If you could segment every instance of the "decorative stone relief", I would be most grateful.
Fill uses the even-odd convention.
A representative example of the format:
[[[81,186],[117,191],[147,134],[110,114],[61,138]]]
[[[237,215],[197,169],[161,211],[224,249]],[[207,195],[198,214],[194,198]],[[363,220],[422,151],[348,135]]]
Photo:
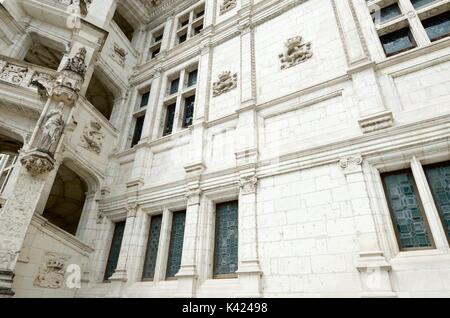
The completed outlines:
[[[55,79],[52,75],[44,73],[38,72],[36,72],[32,77],[30,84],[31,87],[37,87],[38,91],[38,93],[43,101],[47,100],[50,95],[52,90],[55,83]]]
[[[153,6],[157,6],[161,4],[163,0],[150,0],[150,4]]]
[[[363,161],[362,157],[360,156],[352,156],[340,159],[339,164],[339,166],[343,169],[345,174],[355,173],[356,172],[360,172],[362,168],[361,166]]]
[[[58,1],[68,6],[73,5],[78,6],[81,14],[82,16],[86,16],[88,12],[88,8],[90,4],[91,4],[93,0],[60,0]]]
[[[14,247],[12,242],[5,242],[0,248],[0,268],[3,269],[10,269],[11,264],[14,260],[18,252],[14,253],[14,251],[13,253]]]
[[[185,196],[188,202],[187,203],[188,206],[193,205],[199,204],[200,202],[200,197],[202,193],[201,189],[197,188],[198,189],[191,189],[187,192]]]
[[[49,172],[54,169],[54,163],[52,159],[48,155],[44,154],[41,156],[36,152],[31,155],[26,155],[21,159],[21,163],[26,169],[30,175],[35,176],[41,175]]]
[[[289,68],[304,62],[309,59],[313,56],[311,49],[311,43],[309,42],[305,43],[300,35],[287,40],[285,44],[286,48],[285,52],[279,55],[281,62],[281,69]]]
[[[221,15],[224,14],[229,11],[236,7],[237,3],[236,4],[236,0],[223,0],[223,1],[220,7],[220,13]]]
[[[225,71],[221,73],[220,73],[218,77],[218,81],[214,83],[213,84],[213,96],[216,97],[221,95],[232,90],[237,87],[237,73],[233,74],[232,75],[230,71]]]
[[[9,63],[8,63],[0,75],[0,79],[7,82],[17,85],[23,84],[22,83],[26,76],[28,72],[28,68],[22,66]]]
[[[44,256],[44,262],[39,269],[39,271],[34,281],[34,286],[43,288],[58,289],[62,287],[64,283],[65,269],[67,263],[68,257],[49,252]]]
[[[86,149],[95,153],[100,154],[102,150],[103,145],[103,141],[105,137],[101,131],[103,127],[97,122],[92,121],[90,125],[86,125],[84,129],[83,133],[81,137],[81,146]]]
[[[257,177],[253,176],[249,177],[244,177],[239,180],[239,185],[241,189],[241,194],[252,194],[256,192],[256,188],[258,181]]]
[[[110,57],[118,64],[122,67],[125,67],[126,59],[128,53],[116,43],[114,43],[112,53],[111,51]]]

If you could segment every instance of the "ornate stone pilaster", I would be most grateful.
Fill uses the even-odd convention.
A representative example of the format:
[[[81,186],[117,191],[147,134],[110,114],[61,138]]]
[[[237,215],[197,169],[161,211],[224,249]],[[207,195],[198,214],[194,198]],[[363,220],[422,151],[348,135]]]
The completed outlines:
[[[260,266],[257,245],[258,240],[257,236],[256,201],[256,196],[258,180],[252,169],[241,173],[239,181],[240,192],[239,197],[239,255],[238,275],[239,279],[240,291],[239,297],[261,297],[261,280],[262,272]]]
[[[391,297],[395,296],[392,290],[389,274],[391,267],[384,256],[379,241],[374,213],[371,205],[363,171],[363,159],[361,155],[354,155],[339,159],[339,165],[345,174],[353,216],[358,219],[355,230],[358,237],[359,251],[356,268],[360,272],[362,285],[364,289],[361,297]]]
[[[36,210],[46,198],[56,175],[57,162],[54,157],[58,152],[67,122],[79,97],[79,92],[84,80],[86,49],[82,47],[73,57],[68,59],[66,63],[59,73],[53,87],[49,91],[49,98],[27,146],[27,151],[21,154],[20,161],[22,165],[18,173],[11,196],[0,213],[0,255],[4,255],[0,264],[0,294],[11,295],[12,281],[17,260],[29,225]]]
[[[187,201],[185,229],[182,258],[179,272],[176,275],[178,282],[177,297],[195,297],[195,293],[198,279],[197,262],[197,243],[199,239],[199,225],[202,191],[200,184],[200,179],[204,169],[204,165],[201,163],[196,164],[192,164],[185,167],[186,177],[187,191],[185,195]]]

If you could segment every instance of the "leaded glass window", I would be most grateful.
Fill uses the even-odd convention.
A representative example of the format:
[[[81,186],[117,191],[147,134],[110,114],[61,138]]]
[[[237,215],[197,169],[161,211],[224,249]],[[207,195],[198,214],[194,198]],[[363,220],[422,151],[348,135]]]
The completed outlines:
[[[409,28],[405,28],[382,36],[381,35],[380,39],[384,49],[387,56],[391,56],[402,52],[410,49],[416,46],[412,35]]]
[[[390,174],[386,174],[382,176],[383,181],[389,206],[391,211],[391,215],[401,250],[414,249],[421,249],[432,248],[434,245],[421,202],[416,188],[411,170],[402,171]]]
[[[426,167],[424,169],[437,207],[446,233],[449,240],[450,240],[450,163],[445,163],[443,164]]]
[[[214,258],[214,270],[213,272],[215,277],[234,275],[238,268],[238,202],[236,201],[224,203],[216,205],[216,224]]]
[[[155,272],[158,250],[161,230],[162,220],[162,214],[157,216],[152,216],[150,225],[149,236],[147,244],[146,256],[145,257],[143,275],[143,280],[153,280]]]
[[[105,271],[104,280],[107,280],[113,275],[118,263],[122,242],[126,221],[122,222],[115,223],[115,227],[111,245],[110,252],[107,264]]]
[[[183,248],[184,236],[185,228],[186,210],[181,212],[177,212],[173,214],[171,233],[169,249],[168,256],[166,276],[168,278],[173,278],[178,272],[180,268]]]
[[[191,126],[193,122],[194,109],[195,101],[195,95],[193,96],[191,96],[185,99],[185,104],[183,120],[183,128],[185,128]]]
[[[450,35],[450,11],[441,14],[433,17],[423,21],[423,25],[431,41],[435,41]]]
[[[432,3],[436,1],[437,0],[411,0],[411,2],[416,10],[417,9],[418,9]]]
[[[176,104],[170,104],[172,105],[168,105],[166,109],[166,117],[163,134],[165,136],[171,134],[173,130],[174,119],[176,110]]]
[[[373,13],[372,14],[373,21],[378,24],[381,23],[388,21],[392,19],[401,15],[401,11],[397,3],[395,3],[391,5],[383,8]]]

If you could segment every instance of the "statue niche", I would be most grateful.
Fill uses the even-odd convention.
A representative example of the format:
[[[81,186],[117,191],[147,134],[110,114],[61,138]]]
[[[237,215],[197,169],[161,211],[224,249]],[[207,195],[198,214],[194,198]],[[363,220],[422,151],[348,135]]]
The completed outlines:
[[[58,143],[63,130],[64,124],[63,113],[64,103],[60,102],[55,108],[49,112],[44,121],[44,123],[41,129],[41,134],[38,140],[37,147],[38,151],[51,155],[55,152]]]

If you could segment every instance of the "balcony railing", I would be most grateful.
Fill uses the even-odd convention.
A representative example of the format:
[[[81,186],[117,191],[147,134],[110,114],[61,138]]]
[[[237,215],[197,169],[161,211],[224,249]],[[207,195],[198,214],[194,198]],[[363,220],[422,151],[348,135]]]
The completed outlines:
[[[33,90],[38,90],[39,85],[37,83],[41,85],[45,88],[52,86],[56,78],[56,71],[35,65],[13,59],[0,55],[0,81]]]

